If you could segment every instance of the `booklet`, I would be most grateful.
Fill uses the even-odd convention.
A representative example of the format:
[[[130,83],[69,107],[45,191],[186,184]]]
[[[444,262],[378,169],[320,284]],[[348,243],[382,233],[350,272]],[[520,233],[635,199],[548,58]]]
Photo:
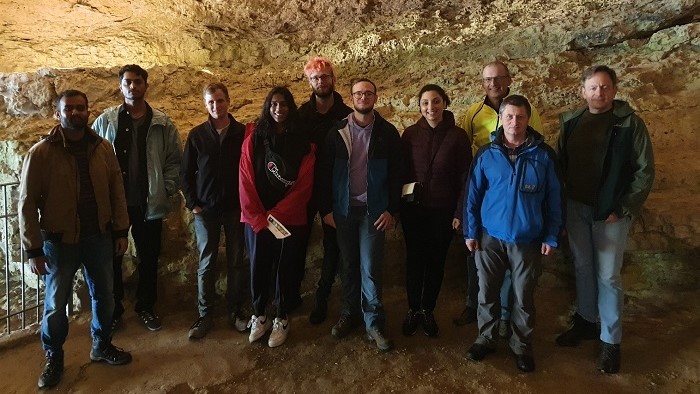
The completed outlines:
[[[267,227],[277,239],[283,239],[290,236],[291,234],[290,232],[284,225],[271,215],[268,215],[267,219],[268,223]]]

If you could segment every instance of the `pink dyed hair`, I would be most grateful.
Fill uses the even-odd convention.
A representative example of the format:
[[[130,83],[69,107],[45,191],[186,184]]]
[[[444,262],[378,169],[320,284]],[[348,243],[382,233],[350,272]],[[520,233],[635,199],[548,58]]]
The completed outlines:
[[[318,71],[323,68],[331,68],[331,75],[333,75],[333,67],[331,63],[327,58],[323,57],[313,57],[308,61],[304,67],[304,72],[307,79],[312,71]]]

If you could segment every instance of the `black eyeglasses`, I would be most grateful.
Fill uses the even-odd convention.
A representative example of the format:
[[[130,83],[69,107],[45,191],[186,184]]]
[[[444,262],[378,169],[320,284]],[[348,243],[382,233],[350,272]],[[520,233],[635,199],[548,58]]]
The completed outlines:
[[[353,92],[352,95],[355,99],[361,99],[363,96],[369,99],[373,98],[376,94],[375,93],[371,91],[367,91],[363,92],[357,91],[358,92]]]

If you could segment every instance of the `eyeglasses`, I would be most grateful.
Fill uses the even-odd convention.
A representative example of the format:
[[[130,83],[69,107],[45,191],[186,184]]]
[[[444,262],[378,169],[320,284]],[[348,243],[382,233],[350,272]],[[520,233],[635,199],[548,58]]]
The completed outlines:
[[[496,83],[501,83],[506,81],[509,77],[510,76],[506,75],[504,76],[486,77],[482,78],[482,80],[485,84]]]
[[[361,99],[363,96],[369,99],[371,99],[376,95],[375,93],[371,91],[367,91],[363,92],[357,91],[358,92],[353,92],[352,95],[355,99]]]
[[[314,83],[318,83],[319,81],[328,82],[332,77],[331,75],[327,74],[321,74],[323,75],[314,76],[310,77],[309,80]]]

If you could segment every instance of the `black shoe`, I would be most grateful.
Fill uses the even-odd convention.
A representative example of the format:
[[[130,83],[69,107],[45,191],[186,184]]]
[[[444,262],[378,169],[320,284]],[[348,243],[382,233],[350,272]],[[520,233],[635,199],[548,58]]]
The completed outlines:
[[[576,346],[583,340],[592,340],[598,338],[600,334],[597,324],[594,322],[590,322],[586,320],[577,313],[575,313],[571,318],[571,324],[569,329],[557,337],[556,340],[557,345],[568,347]]]
[[[60,382],[62,375],[64,366],[63,365],[63,360],[58,357],[47,354],[44,369],[38,380],[38,388],[43,389],[52,387],[56,385]]]
[[[309,319],[310,323],[316,325],[320,324],[326,320],[327,316],[327,302],[317,302],[314,308],[309,315]]]
[[[535,365],[533,356],[528,355],[524,355],[514,354],[517,368],[521,371],[526,373],[535,371]]]
[[[412,309],[408,309],[407,315],[402,324],[402,334],[405,336],[410,336],[414,335],[417,331],[419,323],[419,319],[418,312]]]
[[[480,361],[484,359],[487,354],[495,352],[495,349],[494,349],[482,344],[474,343],[468,350],[465,356],[468,359],[474,361]]]
[[[454,319],[453,323],[458,326],[463,326],[477,321],[477,310],[467,305],[458,318]]]
[[[213,318],[209,315],[204,315],[206,316],[199,317],[194,323],[188,332],[188,339],[200,339],[204,337],[213,326]]]
[[[116,347],[110,343],[102,344],[98,345],[94,345],[90,353],[90,357],[92,361],[104,361],[111,365],[121,365],[130,363],[132,361],[132,357],[130,353],[123,350],[123,349]]]
[[[139,311],[138,314],[146,328],[151,331],[157,331],[161,329],[161,322],[160,318],[151,311]]]
[[[421,319],[422,317],[421,323],[424,333],[428,336],[434,338],[438,337],[439,332],[439,328],[436,322],[432,311],[424,310],[421,313]]]
[[[609,374],[615,374],[620,371],[621,359],[621,350],[619,344],[611,344],[601,341],[601,350],[599,360],[599,369],[603,372]]]
[[[339,320],[332,328],[332,336],[338,339],[342,338],[348,335],[358,324],[355,318],[351,318],[353,317],[342,315]]]

